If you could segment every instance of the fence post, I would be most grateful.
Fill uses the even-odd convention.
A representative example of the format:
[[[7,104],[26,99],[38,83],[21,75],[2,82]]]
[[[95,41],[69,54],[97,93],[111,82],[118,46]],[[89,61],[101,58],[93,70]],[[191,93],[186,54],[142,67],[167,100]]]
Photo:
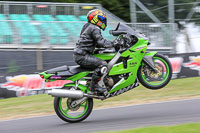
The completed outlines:
[[[79,14],[79,7],[81,7],[77,4],[75,5],[74,6],[74,12],[75,16],[79,16],[80,12]]]
[[[4,14],[7,15],[9,14],[9,4],[5,3],[4,6]]]
[[[51,5],[51,9],[50,7],[51,11],[51,15],[54,16],[56,15],[56,5]]]
[[[33,5],[31,4],[26,6],[29,6],[27,7],[28,9],[28,15],[31,15],[32,17],[33,13]]]
[[[37,66],[37,70],[43,70],[43,60],[42,51],[40,47],[41,44],[39,42],[38,47],[38,48],[36,52],[36,58]]]

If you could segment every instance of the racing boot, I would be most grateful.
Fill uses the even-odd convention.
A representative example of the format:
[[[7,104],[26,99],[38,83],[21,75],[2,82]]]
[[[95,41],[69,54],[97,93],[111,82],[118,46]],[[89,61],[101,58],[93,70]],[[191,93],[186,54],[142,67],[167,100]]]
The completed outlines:
[[[105,94],[107,91],[107,89],[99,86],[98,83],[101,79],[100,79],[103,73],[101,72],[102,70],[102,68],[97,68],[94,72],[92,76],[91,86],[91,90],[92,92],[96,92],[101,94]]]

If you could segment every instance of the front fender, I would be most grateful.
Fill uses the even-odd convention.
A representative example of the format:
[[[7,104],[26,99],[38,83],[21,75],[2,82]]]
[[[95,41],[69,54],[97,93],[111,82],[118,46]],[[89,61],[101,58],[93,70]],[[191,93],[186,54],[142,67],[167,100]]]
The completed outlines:
[[[158,53],[156,52],[148,52],[150,53],[146,53],[143,58],[142,61],[146,64],[153,70],[156,72],[155,66],[153,60],[153,56],[154,56]]]

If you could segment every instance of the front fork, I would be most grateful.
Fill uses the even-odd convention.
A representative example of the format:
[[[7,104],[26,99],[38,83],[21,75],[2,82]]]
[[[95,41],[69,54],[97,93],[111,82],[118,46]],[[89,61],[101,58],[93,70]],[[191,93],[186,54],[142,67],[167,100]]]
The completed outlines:
[[[143,58],[142,61],[146,64],[156,73],[157,71],[155,68],[155,66],[153,60],[153,56],[158,52],[148,52],[150,53],[146,53]]]

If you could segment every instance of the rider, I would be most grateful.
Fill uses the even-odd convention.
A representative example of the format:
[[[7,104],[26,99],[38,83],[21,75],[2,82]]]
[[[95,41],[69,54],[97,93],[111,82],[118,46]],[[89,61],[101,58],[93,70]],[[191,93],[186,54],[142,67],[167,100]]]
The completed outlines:
[[[98,80],[99,82],[101,77],[107,70],[107,62],[96,57],[92,55],[96,47],[100,48],[101,47],[105,48],[109,48],[114,46],[112,42],[107,40],[102,37],[101,33],[101,29],[104,30],[105,30],[107,25],[107,21],[106,14],[101,11],[102,10],[96,9],[88,12],[87,17],[87,22],[83,27],[80,34],[80,38],[79,39],[77,44],[76,42],[76,47],[74,51],[74,56],[75,62],[81,66],[81,67],[95,69],[95,70],[92,76],[91,87],[91,91],[99,93],[103,93],[107,91],[107,89],[98,85]]]

